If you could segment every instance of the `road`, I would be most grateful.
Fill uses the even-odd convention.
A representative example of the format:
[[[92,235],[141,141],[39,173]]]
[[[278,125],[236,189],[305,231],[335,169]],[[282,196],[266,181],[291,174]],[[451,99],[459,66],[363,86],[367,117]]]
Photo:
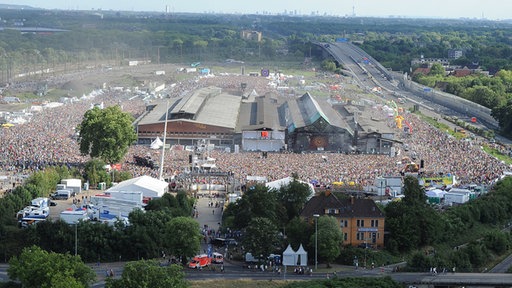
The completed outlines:
[[[375,277],[389,275],[396,281],[409,284],[422,283],[457,283],[457,284],[470,282],[477,283],[509,283],[512,287],[512,274],[503,274],[489,273],[481,274],[475,273],[471,274],[467,273],[451,273],[435,276],[425,273],[390,273],[388,269],[377,268],[368,270],[362,269],[356,270],[348,266],[344,266],[336,273],[338,277]],[[225,269],[224,273],[220,272],[220,267],[216,267],[215,271],[207,269],[201,270],[196,270],[185,268],[186,275],[186,279],[190,280],[223,279],[232,280],[241,279],[266,280],[279,280],[277,279],[296,280],[325,279],[328,275],[325,273],[314,273],[311,275],[298,275],[290,272],[278,274],[274,272],[265,272],[255,269],[244,268],[242,263],[226,261],[224,265]],[[202,228],[205,225],[217,230],[221,221],[221,208],[213,208],[208,205],[208,202],[222,201],[223,197],[215,198],[208,197],[215,192],[200,192],[204,196],[198,198],[196,207],[198,211],[198,216],[196,219]],[[97,281],[91,286],[95,288],[105,287],[105,269],[113,269],[116,278],[122,274],[124,262],[117,263],[94,263],[88,264],[95,272],[97,276]],[[7,268],[8,264],[0,264],[0,281],[8,281]],[[207,244],[203,243],[201,249],[207,249]],[[328,277],[333,277],[332,272]]]
[[[419,106],[423,113],[440,119],[439,115],[454,116],[469,123],[471,121],[470,116],[459,112],[431,101],[426,92],[412,92],[402,87],[399,81],[397,81],[397,77],[403,77],[403,75],[389,71],[368,54],[358,47],[350,43],[338,42],[333,43],[315,43],[321,46],[326,50],[351,73],[353,78],[363,90],[382,96],[384,101],[388,101],[392,100],[396,101],[400,98],[406,99],[409,104],[415,104]],[[494,128],[497,123],[472,123],[473,126],[490,129]],[[375,87],[379,91],[372,91]],[[484,125],[491,125],[495,125],[487,127]]]
[[[300,280],[323,279],[335,277],[374,277],[389,276],[394,280],[401,283],[413,285],[416,284],[428,284],[444,286],[453,285],[462,286],[470,284],[479,286],[496,287],[512,286],[512,274],[498,273],[450,273],[435,275],[428,273],[394,273],[384,272],[379,268],[368,270],[361,269],[357,270],[351,269],[344,269],[337,271],[336,276],[332,273],[318,273],[299,275],[292,273],[287,273],[263,272],[254,269],[252,270],[235,265],[227,267],[223,274],[219,269],[213,271],[206,269],[201,271],[199,270],[186,269],[186,280],[196,281],[218,279],[235,280],[239,279],[266,280]],[[93,268],[98,275],[98,281],[90,287],[99,288],[105,286],[104,275],[105,268],[109,264],[103,264]],[[8,266],[5,264],[0,264],[0,281],[8,281],[6,270]],[[122,263],[111,263],[116,276],[118,278],[122,271]]]

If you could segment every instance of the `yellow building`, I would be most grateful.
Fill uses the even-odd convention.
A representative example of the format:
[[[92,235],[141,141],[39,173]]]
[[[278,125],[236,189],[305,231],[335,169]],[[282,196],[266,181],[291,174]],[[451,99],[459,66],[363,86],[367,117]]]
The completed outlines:
[[[345,199],[340,199],[331,193],[327,192],[322,194],[312,197],[305,205],[301,214],[303,218],[309,221],[314,221],[314,215],[322,216],[326,215],[335,217],[338,221],[343,234],[343,245],[348,245],[356,247],[365,247],[382,248],[384,245],[384,232],[385,218],[384,214],[375,203],[372,199],[363,199],[352,197]]]

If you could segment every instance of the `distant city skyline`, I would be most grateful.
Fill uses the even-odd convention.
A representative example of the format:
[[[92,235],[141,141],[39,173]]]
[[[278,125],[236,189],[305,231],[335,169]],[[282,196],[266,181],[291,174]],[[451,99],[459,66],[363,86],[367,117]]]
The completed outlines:
[[[115,0],[106,1],[102,0],[69,0],[65,1],[59,0],[0,0],[0,4],[28,5],[37,8],[71,10],[105,10],[128,11],[148,11],[176,13],[183,12],[206,13],[255,14],[268,14],[317,15],[374,17],[441,18],[454,18],[489,19],[493,20],[512,19],[512,1],[496,0],[432,0],[428,1],[408,0],[315,0],[294,1],[278,0],[261,0],[255,1],[239,0],[235,1],[231,0],[192,0],[188,1],[154,0],[137,1]]]

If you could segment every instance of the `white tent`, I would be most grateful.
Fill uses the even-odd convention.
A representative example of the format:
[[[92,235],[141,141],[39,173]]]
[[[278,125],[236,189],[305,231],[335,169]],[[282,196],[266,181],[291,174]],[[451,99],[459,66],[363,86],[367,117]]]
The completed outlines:
[[[143,197],[155,198],[162,197],[164,193],[168,192],[168,183],[164,181],[144,175],[139,177],[130,179],[122,182],[105,191],[105,193],[110,192],[110,193],[121,192],[142,192]]]
[[[296,257],[296,253],[292,248],[290,244],[289,244],[285,251],[283,252],[282,263],[285,266],[295,266],[297,263]]]
[[[289,244],[285,251],[283,253],[282,260],[283,258],[282,264],[286,266],[307,266],[307,252],[306,252],[301,243],[299,249],[296,251],[293,250],[290,244]]]
[[[301,243],[300,246],[298,250],[296,251],[297,259],[297,265],[302,266],[307,266],[307,260],[308,258],[307,253],[304,249]]]
[[[158,137],[151,143],[150,148],[153,149],[158,149],[162,148],[163,144],[163,141]]]

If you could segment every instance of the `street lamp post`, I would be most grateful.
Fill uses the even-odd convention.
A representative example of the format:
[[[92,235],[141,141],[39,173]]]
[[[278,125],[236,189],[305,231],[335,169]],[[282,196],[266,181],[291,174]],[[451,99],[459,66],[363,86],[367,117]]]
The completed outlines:
[[[75,256],[77,256],[77,230],[78,222],[75,222],[75,226],[74,224],[75,228]]]
[[[317,271],[317,267],[318,261],[317,262],[318,250],[318,219],[320,215],[318,214],[314,214],[313,216],[315,219],[315,271]]]

